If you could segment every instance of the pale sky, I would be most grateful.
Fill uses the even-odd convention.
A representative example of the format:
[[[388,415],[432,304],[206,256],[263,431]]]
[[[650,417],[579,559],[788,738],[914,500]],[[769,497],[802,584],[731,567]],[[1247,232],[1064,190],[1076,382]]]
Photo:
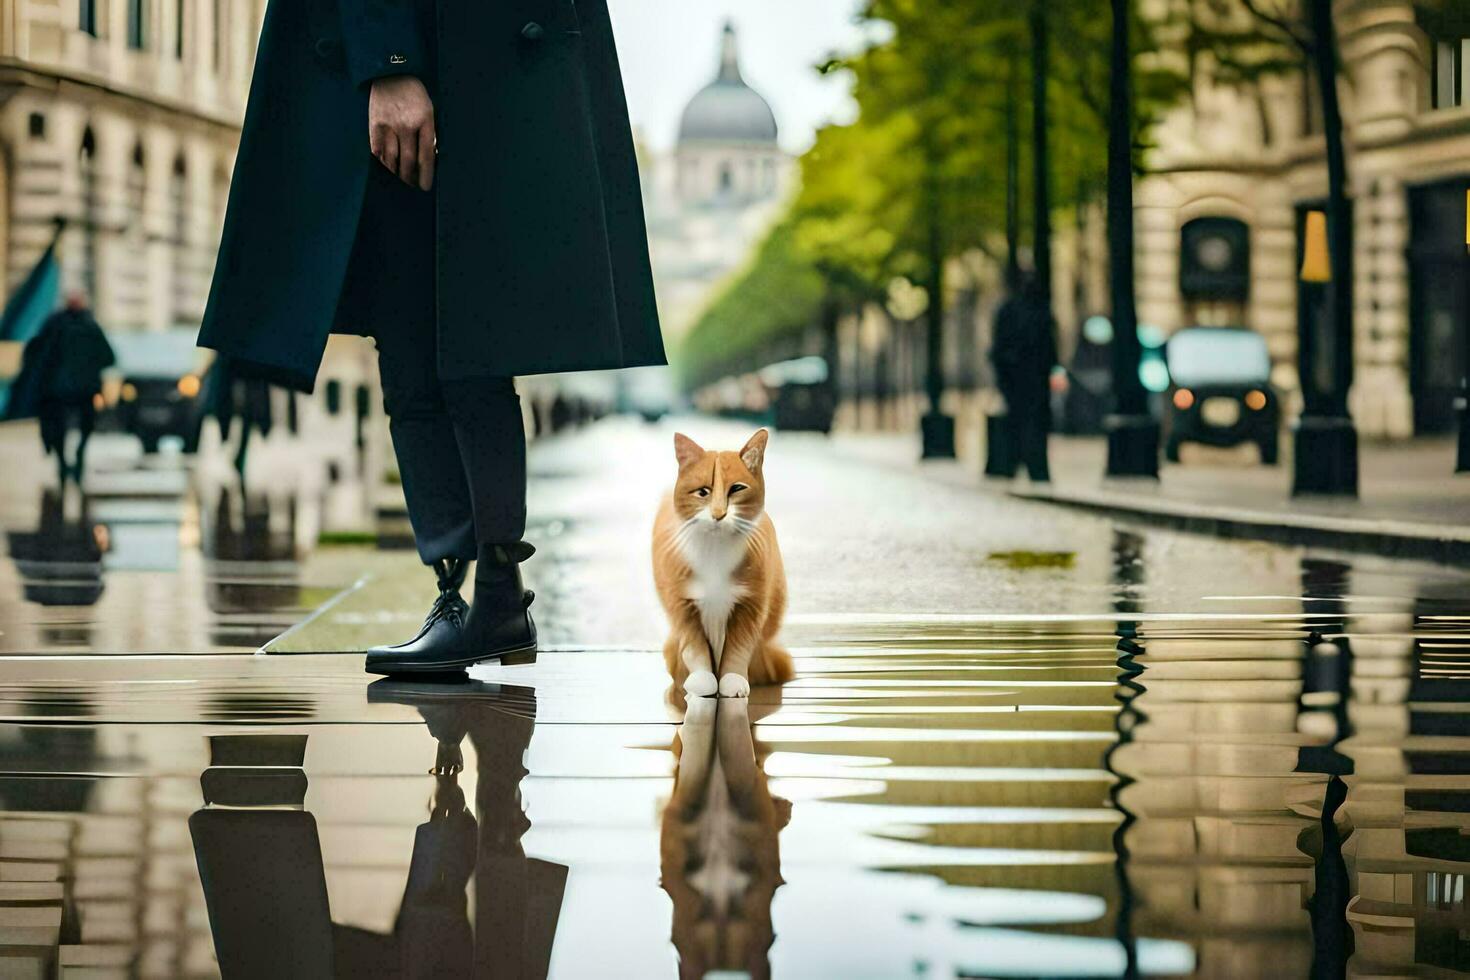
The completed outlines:
[[[744,79],[772,104],[784,148],[798,153],[808,148],[815,130],[829,120],[848,121],[852,110],[844,75],[821,77],[812,68],[835,52],[860,48],[865,30],[853,22],[860,0],[609,0],[632,121],[647,145],[656,150],[669,149],[676,136],[679,117],[689,98],[716,75],[721,27],[727,18],[733,19],[738,32]]]

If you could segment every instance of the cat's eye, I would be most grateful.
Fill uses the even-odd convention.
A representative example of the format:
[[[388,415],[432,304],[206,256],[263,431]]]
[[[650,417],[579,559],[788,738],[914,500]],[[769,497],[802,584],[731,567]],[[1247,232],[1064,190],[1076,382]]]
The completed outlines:
[[[710,489],[707,487],[701,487],[692,492],[696,496],[702,498],[708,497],[710,493]]]
[[[729,488],[728,493],[732,495],[741,491],[748,489],[747,485],[736,483]]]

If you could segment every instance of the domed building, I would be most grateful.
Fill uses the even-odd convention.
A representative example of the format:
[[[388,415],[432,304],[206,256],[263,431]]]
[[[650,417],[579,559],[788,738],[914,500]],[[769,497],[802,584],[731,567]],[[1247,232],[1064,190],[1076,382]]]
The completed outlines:
[[[780,147],[778,125],[770,103],[745,81],[740,67],[736,29],[728,22],[721,32],[715,77],[692,96],[681,116],[675,147],[669,155],[645,161],[650,243],[663,327],[671,342],[687,330],[724,279],[740,266],[775,218],[786,199],[793,161]]]
[[[690,100],[681,117],[676,154],[678,193],[683,202],[701,204],[728,204],[749,202],[772,198],[778,191],[778,176],[785,159],[779,147],[777,122],[769,103],[744,81],[739,65],[736,35],[733,25],[727,22],[722,33],[719,69],[716,77]]]

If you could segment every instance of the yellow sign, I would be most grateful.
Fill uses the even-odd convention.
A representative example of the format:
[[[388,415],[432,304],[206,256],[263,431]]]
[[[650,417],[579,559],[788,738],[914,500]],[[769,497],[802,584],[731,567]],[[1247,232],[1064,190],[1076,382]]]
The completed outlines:
[[[1326,283],[1331,281],[1332,276],[1328,245],[1326,213],[1322,211],[1315,210],[1307,212],[1305,224],[1303,261],[1300,276],[1302,282],[1319,283]]]

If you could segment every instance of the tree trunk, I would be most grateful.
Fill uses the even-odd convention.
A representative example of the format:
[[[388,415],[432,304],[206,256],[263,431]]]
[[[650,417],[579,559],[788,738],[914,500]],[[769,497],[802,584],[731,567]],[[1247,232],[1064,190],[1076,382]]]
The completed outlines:
[[[1147,412],[1146,394],[1140,382],[1138,371],[1141,355],[1138,339],[1134,271],[1134,229],[1132,143],[1133,136],[1129,28],[1130,13],[1128,0],[1111,0],[1113,20],[1109,120],[1107,190],[1107,231],[1113,328],[1112,359],[1114,412],[1121,415],[1141,415]]]
[[[1331,277],[1330,281],[1334,372],[1333,390],[1320,393],[1320,415],[1347,417],[1347,395],[1353,379],[1353,216],[1347,193],[1347,177],[1342,118],[1337,86],[1338,52],[1332,16],[1332,0],[1311,0],[1310,13],[1314,43],[1312,55],[1320,93],[1328,174],[1327,223]]]
[[[941,207],[937,174],[933,172],[937,165],[931,156],[926,207],[928,281],[926,285],[928,296],[926,316],[927,338],[926,391],[932,413],[939,414],[944,387],[943,342],[945,310],[944,293],[944,254]]]
[[[1019,249],[1020,228],[1019,173],[1020,168],[1019,125],[1018,56],[1013,50],[1008,59],[1008,69],[1005,111],[1006,146],[1006,284],[1008,292],[1013,291],[1019,279],[1020,268]]]
[[[1312,41],[1309,54],[1319,87],[1328,171],[1327,231],[1330,272],[1329,293],[1330,323],[1303,323],[1302,354],[1318,364],[1325,353],[1331,361],[1330,384],[1319,384],[1314,370],[1299,372],[1305,407],[1297,423],[1293,451],[1294,470],[1293,495],[1311,493],[1356,496],[1358,484],[1357,434],[1348,411],[1347,399],[1353,376],[1353,250],[1352,207],[1347,195],[1347,177],[1342,115],[1337,92],[1338,52],[1331,0],[1306,0]]]
[[[1112,29],[1108,152],[1107,229],[1113,320],[1112,363],[1113,413],[1108,420],[1108,476],[1158,477],[1159,426],[1150,413],[1147,393],[1140,379],[1141,346],[1138,339],[1134,273],[1133,142],[1133,105],[1130,39],[1131,13],[1129,0],[1112,0]]]
[[[1031,41],[1033,172],[1034,270],[1039,298],[1049,312],[1052,308],[1050,171],[1047,99],[1049,62],[1048,29],[1044,0],[1032,0],[1029,13]]]
[[[947,252],[938,152],[931,142],[926,141],[926,197],[928,304],[926,319],[927,335],[927,357],[925,384],[930,409],[921,419],[922,459],[955,458],[954,418],[944,414],[941,405],[945,385],[943,351],[945,312],[944,266]]]

